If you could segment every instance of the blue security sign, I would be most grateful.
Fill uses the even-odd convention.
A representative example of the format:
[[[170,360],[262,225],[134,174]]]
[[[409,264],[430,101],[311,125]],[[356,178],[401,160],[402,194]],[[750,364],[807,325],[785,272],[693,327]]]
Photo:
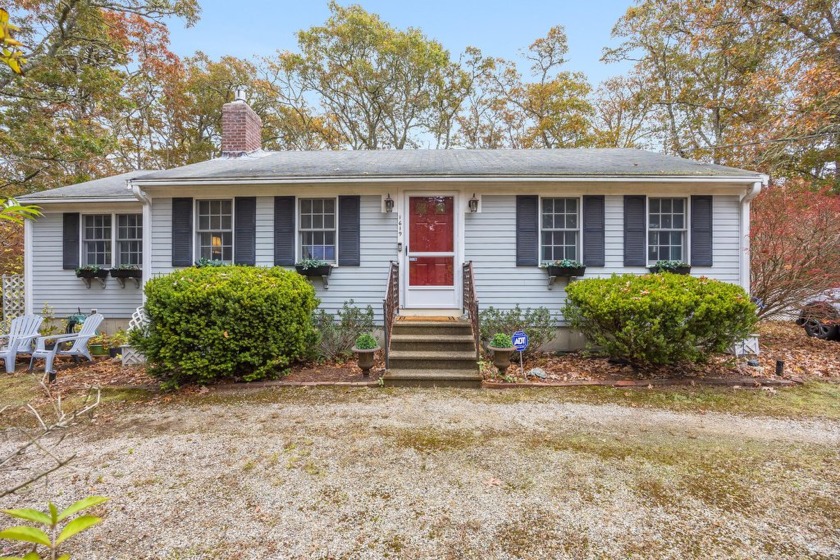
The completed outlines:
[[[518,351],[522,352],[528,347],[529,341],[528,337],[526,333],[522,331],[516,331],[512,336],[512,341],[514,348]]]

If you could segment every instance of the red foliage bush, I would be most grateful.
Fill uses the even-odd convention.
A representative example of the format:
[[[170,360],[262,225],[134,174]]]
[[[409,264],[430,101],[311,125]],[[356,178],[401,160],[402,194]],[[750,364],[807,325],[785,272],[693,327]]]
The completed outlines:
[[[785,185],[772,185],[766,189],[753,201],[751,209],[751,292],[754,297],[760,298],[763,307],[759,313],[760,317],[767,317],[798,309],[804,300],[830,288],[840,286],[840,197],[825,190],[815,190],[800,182],[787,181]]]

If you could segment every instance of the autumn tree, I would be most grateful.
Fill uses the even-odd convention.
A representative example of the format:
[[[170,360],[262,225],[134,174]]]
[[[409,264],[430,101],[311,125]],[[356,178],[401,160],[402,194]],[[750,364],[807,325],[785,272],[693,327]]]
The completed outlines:
[[[611,148],[623,148],[652,149],[656,147],[656,142],[663,129],[661,121],[657,116],[654,104],[654,99],[643,78],[632,73],[627,76],[619,76],[604,81],[595,92],[592,104],[595,112],[593,120],[595,143],[598,147]]]
[[[143,66],[143,58],[149,46],[166,41],[165,17],[182,16],[189,23],[195,21],[198,11],[196,0],[65,0],[22,0],[10,12],[20,24],[19,37],[26,62],[22,67],[25,77],[16,76],[11,70],[0,69],[0,97],[3,107],[0,117],[0,167],[7,181],[6,194],[13,194],[76,182],[118,171],[110,154],[119,145],[112,124],[128,111],[131,101],[124,98],[123,89],[128,79]]]
[[[770,23],[749,15],[738,0],[644,0],[629,9],[613,28],[613,35],[624,40],[618,48],[605,50],[604,61],[635,61],[634,73],[643,83],[652,100],[655,111],[651,118],[664,124],[659,141],[664,151],[685,157],[744,167],[754,167],[760,159],[757,153],[763,140],[768,138],[773,109],[777,106],[784,92],[778,73],[779,65],[785,63],[784,40]]]
[[[449,54],[440,43],[429,39],[417,29],[398,30],[356,5],[345,8],[332,1],[330,7],[331,14],[325,24],[298,32],[299,53],[281,53],[279,64],[295,72],[303,89],[317,96],[327,122],[339,132],[342,145],[354,149],[405,148],[419,146],[418,136],[431,119],[436,85],[446,81],[444,74],[451,66]]]

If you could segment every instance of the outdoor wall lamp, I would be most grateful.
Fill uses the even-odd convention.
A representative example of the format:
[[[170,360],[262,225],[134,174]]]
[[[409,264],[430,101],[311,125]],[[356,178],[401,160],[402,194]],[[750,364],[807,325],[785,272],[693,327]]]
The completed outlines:
[[[471,213],[476,213],[478,210],[479,203],[479,199],[477,199],[475,193],[473,193],[472,198],[468,201],[469,209]]]
[[[389,192],[387,196],[384,201],[385,207],[385,212],[390,214],[393,210],[394,206],[394,201],[391,197]]]

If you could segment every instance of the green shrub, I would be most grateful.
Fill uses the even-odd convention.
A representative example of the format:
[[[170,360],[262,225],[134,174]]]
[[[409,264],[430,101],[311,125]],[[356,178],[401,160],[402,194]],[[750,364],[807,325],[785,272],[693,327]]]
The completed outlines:
[[[480,312],[480,327],[482,340],[488,341],[493,334],[500,333],[511,335],[518,330],[524,331],[529,336],[529,346],[523,353],[527,355],[535,351],[542,345],[548,342],[556,335],[556,323],[552,318],[549,310],[545,307],[539,307],[535,309],[528,308],[523,312],[518,303],[513,309],[506,311],[498,310],[491,306]]]
[[[374,312],[370,304],[363,310],[355,305],[352,299],[343,303],[342,309],[337,312],[338,318],[320,308],[313,316],[313,322],[315,329],[315,336],[308,341],[308,356],[312,359],[333,359],[350,355],[352,346],[359,335],[374,330]]]
[[[363,333],[356,339],[355,346],[357,349],[364,350],[368,350],[376,348],[378,344],[377,340],[369,333]]]
[[[651,274],[642,276],[626,275],[583,280],[569,284],[566,289],[568,301],[564,314],[574,328],[578,329],[587,337],[589,344],[615,358],[621,358],[639,366],[703,361],[711,352],[723,352],[736,341],[745,339],[753,331],[756,321],[755,308],[745,291],[739,286],[710,279],[670,274]]]
[[[237,266],[213,267],[186,268],[146,282],[146,300],[145,308],[150,320],[148,328],[131,332],[131,342],[145,354],[150,364],[149,372],[172,387],[184,382],[206,383],[221,378],[237,377],[249,381],[273,376],[306,353],[306,343],[313,335],[311,316],[318,303],[311,285],[300,275],[284,269]]]
[[[489,346],[496,348],[510,348],[513,346],[511,336],[503,333],[496,333],[490,341]]]

